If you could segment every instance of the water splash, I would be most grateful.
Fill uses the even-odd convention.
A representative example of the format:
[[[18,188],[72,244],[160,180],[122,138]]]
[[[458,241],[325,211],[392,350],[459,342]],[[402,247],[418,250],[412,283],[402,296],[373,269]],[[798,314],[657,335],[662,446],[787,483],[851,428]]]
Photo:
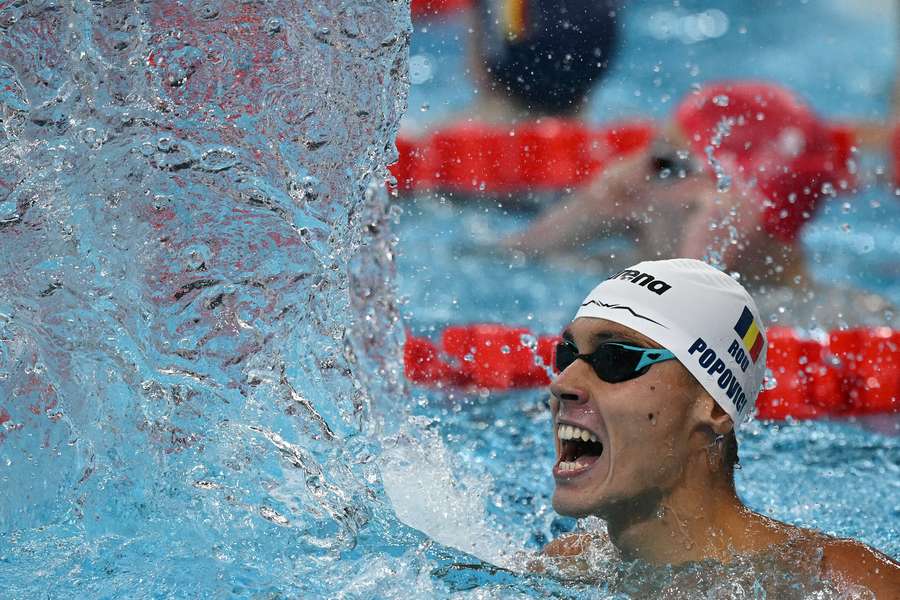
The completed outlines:
[[[723,117],[717,124],[713,135],[710,139],[710,143],[704,149],[708,163],[713,170],[716,180],[717,191],[723,193],[730,190],[732,182],[732,178],[726,172],[725,168],[715,156],[716,150],[721,146],[722,142],[731,132],[736,120],[732,117]],[[728,101],[726,96],[715,96],[714,103],[721,106],[727,106]]]
[[[392,284],[393,252],[383,183],[405,97],[409,19],[405,3],[326,1],[313,3],[224,1],[181,3],[30,2],[1,5],[0,90],[0,415],[0,482],[19,491],[0,499],[1,551],[13,596],[46,593],[63,573],[70,593],[84,596],[141,593],[253,594],[273,590],[297,594],[310,592],[311,573],[327,573],[337,555],[353,550],[364,527],[377,529],[393,518],[381,502],[373,464],[384,410],[374,399],[399,397],[398,336]]]

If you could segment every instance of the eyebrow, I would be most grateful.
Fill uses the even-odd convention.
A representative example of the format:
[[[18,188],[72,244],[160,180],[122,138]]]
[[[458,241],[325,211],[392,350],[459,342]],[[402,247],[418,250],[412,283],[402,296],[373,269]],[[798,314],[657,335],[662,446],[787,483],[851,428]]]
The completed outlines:
[[[623,332],[602,331],[591,336],[591,340],[595,346],[608,341],[622,341],[629,342],[642,347],[647,347],[646,342],[630,334]],[[562,337],[565,341],[574,342],[574,336],[567,327],[562,333]]]
[[[604,331],[591,336],[592,341],[596,344],[611,341],[626,341],[642,347],[646,346],[645,342],[630,334],[622,332],[614,332]]]

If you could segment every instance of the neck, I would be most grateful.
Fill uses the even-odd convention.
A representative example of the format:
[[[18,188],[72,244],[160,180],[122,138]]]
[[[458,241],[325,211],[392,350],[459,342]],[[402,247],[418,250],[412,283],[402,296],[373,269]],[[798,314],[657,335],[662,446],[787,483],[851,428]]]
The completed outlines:
[[[701,463],[686,472],[683,481],[665,493],[657,492],[643,499],[629,501],[625,509],[606,515],[611,540],[626,558],[643,560],[652,564],[676,564],[710,559],[729,563],[733,554],[760,551],[769,545],[784,540],[784,536],[773,530],[768,521],[744,507],[737,496],[730,478],[710,471],[704,456]]]

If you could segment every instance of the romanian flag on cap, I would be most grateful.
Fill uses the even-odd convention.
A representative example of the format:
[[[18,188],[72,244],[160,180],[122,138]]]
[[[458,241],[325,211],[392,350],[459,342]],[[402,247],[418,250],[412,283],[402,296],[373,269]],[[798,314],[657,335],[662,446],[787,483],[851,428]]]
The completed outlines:
[[[527,15],[526,0],[505,0],[503,7],[503,19],[506,25],[506,35],[508,40],[514,41],[520,38],[524,35],[527,25]]]
[[[734,328],[735,332],[742,338],[742,342],[748,353],[752,361],[755,363],[765,343],[764,338],[749,308],[745,306],[741,315]]]

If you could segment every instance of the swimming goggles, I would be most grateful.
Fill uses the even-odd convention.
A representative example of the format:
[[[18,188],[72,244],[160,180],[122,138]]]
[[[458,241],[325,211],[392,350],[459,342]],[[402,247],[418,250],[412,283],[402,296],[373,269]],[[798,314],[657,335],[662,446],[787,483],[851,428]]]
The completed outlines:
[[[675,355],[669,350],[657,348],[645,348],[617,342],[607,342],[599,344],[590,354],[580,354],[574,342],[566,339],[557,344],[555,354],[555,365],[557,372],[562,372],[576,360],[581,359],[588,363],[600,379],[609,383],[619,383],[638,377],[646,373],[653,364],[673,359]]]
[[[687,152],[669,143],[661,141],[655,141],[651,147],[649,154],[650,168],[657,181],[667,181],[671,182],[682,180],[691,175],[698,173],[702,170],[695,159]]]

